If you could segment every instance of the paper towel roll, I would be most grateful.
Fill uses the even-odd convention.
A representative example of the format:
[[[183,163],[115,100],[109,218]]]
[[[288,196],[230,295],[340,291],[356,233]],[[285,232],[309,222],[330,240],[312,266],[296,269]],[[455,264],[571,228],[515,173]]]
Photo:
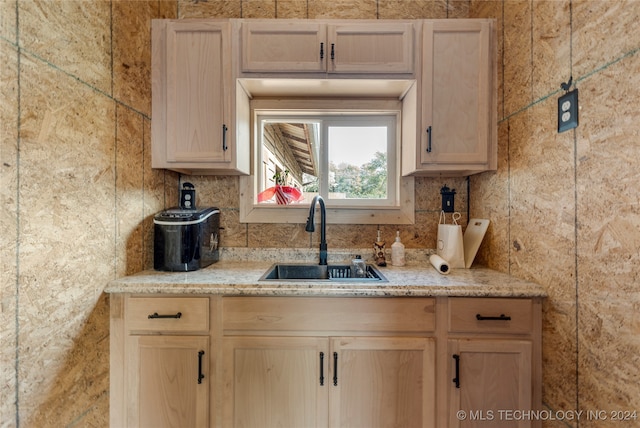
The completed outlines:
[[[441,257],[436,254],[432,254],[429,258],[430,263],[431,263],[438,272],[442,274],[449,274],[450,270],[450,268],[448,262]]]

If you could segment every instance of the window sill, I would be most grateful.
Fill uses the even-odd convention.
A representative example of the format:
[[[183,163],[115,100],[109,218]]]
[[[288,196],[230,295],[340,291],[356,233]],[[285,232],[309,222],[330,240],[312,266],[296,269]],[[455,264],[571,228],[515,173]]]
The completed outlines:
[[[360,207],[356,208],[338,207],[327,206],[327,224],[415,224],[414,189],[414,177],[402,177],[400,191],[400,206],[384,208]],[[240,180],[241,195],[240,202],[240,223],[305,223],[309,212],[309,205],[305,204],[279,205],[275,204],[258,204],[250,203],[243,195],[254,195],[253,176],[242,176]]]

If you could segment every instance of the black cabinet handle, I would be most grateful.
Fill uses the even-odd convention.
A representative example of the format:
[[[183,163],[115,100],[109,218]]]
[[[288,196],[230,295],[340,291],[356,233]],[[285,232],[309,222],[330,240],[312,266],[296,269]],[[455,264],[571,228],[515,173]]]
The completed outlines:
[[[224,123],[222,126],[222,145],[223,151],[226,151],[228,148],[226,141],[226,137],[228,128]]]
[[[334,386],[337,386],[338,384],[338,353],[336,352],[333,353],[334,365],[334,369],[333,382]]]
[[[323,386],[324,384],[324,352],[320,352],[319,354],[320,362],[320,376],[319,380],[320,382],[320,386]]]
[[[324,44],[322,41],[320,44],[320,59],[323,60],[324,56]]]
[[[428,126],[426,130],[428,138],[428,142],[426,151],[429,153],[431,153],[432,149],[432,126]]]
[[[334,60],[335,58],[335,45],[333,42],[331,45],[331,51],[330,56],[331,54],[331,60]]]
[[[155,313],[148,315],[148,319],[171,319],[169,318],[176,319],[180,319],[182,315],[181,311],[177,313],[172,315],[171,314],[167,315],[161,315],[156,312]]]
[[[479,321],[490,320],[507,321],[511,320],[511,316],[505,316],[503,313],[499,316],[483,316],[480,314],[476,314],[476,319]]]
[[[200,384],[202,383],[202,379],[205,377],[202,371],[203,356],[205,353],[206,352],[202,350],[198,352],[198,384]]]
[[[453,378],[453,382],[455,383],[455,388],[460,388],[459,370],[460,368],[460,356],[454,353],[453,358],[455,361],[455,378]]]

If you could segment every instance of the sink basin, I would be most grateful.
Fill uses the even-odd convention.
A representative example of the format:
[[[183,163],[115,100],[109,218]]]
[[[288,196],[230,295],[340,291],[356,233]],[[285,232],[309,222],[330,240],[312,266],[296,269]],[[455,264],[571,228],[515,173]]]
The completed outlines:
[[[351,265],[329,265],[307,264],[274,264],[261,276],[260,281],[279,280],[310,280],[352,282],[372,282],[381,281],[386,282],[387,280],[378,269],[371,265],[367,265],[367,277],[357,278],[352,277]]]

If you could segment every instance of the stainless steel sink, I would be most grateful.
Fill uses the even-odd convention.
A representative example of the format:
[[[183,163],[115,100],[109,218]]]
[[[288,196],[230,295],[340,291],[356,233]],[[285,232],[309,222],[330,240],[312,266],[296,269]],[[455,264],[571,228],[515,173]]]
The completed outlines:
[[[352,277],[351,265],[329,265],[307,264],[274,264],[265,272],[259,280],[262,281],[276,280],[280,281],[287,280],[341,281],[342,282],[386,282],[387,280],[378,269],[371,265],[367,265],[367,276],[359,278]]]

